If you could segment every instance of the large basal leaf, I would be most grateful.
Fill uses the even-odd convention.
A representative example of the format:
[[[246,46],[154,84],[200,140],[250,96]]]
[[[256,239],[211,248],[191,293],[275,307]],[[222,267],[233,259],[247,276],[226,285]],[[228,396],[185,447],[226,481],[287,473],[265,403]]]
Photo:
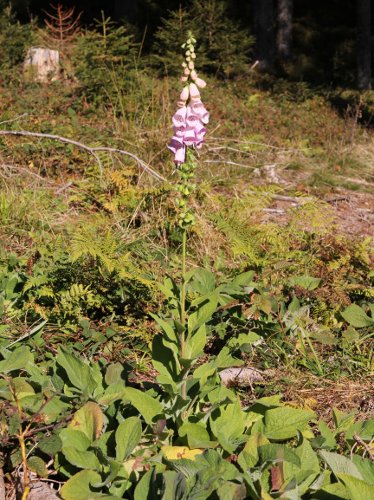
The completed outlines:
[[[17,370],[24,369],[28,363],[33,362],[33,357],[28,347],[23,346],[16,349],[9,355],[4,360],[0,361],[0,373],[8,373]]]
[[[337,453],[329,452],[325,450],[320,450],[319,454],[324,461],[336,476],[339,474],[349,474],[349,475],[362,480],[363,478],[356,465],[348,458]]]
[[[253,434],[249,436],[249,437],[243,449],[238,457],[238,462],[244,472],[245,471],[253,467],[256,465],[259,459],[259,453],[258,455],[259,446],[269,444],[269,441],[263,436],[259,434]]]
[[[101,500],[106,499],[116,499],[119,497],[116,497],[99,493],[93,491],[92,484],[99,483],[101,480],[101,476],[96,471],[90,470],[84,470],[79,472],[72,477],[65,483],[60,492],[61,498],[65,500],[88,500],[100,498]]]
[[[222,406],[213,413],[209,421],[211,430],[223,448],[230,453],[233,453],[238,445],[240,440],[242,439],[245,428],[245,423],[246,415],[242,410],[239,401],[235,403],[225,405],[227,406]]]
[[[103,415],[102,411],[100,407],[97,403],[92,402],[88,402],[75,413],[72,420],[69,424],[69,427],[73,429],[82,431],[89,439],[91,442],[98,438],[101,433],[103,426]]]
[[[160,402],[154,398],[147,394],[137,389],[129,387],[125,387],[124,393],[123,400],[127,400],[138,410],[143,417],[147,424],[151,424],[154,418],[159,415],[163,415],[163,408]]]
[[[207,448],[216,446],[218,444],[215,442],[211,442],[209,434],[203,424],[200,424],[187,422],[180,427],[178,432],[181,437],[186,436],[189,448]]]
[[[270,439],[277,440],[283,440],[291,438],[297,435],[297,432],[305,430],[309,421],[315,417],[315,413],[309,411],[288,407],[280,407],[272,409],[266,411],[264,421],[265,425],[264,430],[265,435]]]
[[[73,429],[68,427],[61,430],[59,434],[59,438],[61,442],[61,447],[69,447],[73,446],[76,449],[82,451],[86,451],[91,444],[91,440],[87,436],[85,433],[80,430]]]
[[[90,371],[90,367],[85,363],[74,355],[70,353],[62,348],[60,348],[56,360],[59,365],[63,367],[66,373],[71,384],[82,391],[82,392],[86,391],[91,392],[96,388],[96,384],[92,378]]]
[[[130,417],[120,423],[115,433],[116,445],[116,459],[120,461],[126,460],[137,445],[140,440],[142,431],[141,422],[138,417]]]
[[[299,493],[304,494],[310,485],[318,475],[320,471],[319,461],[316,453],[312,448],[308,441],[304,439],[299,447],[292,450],[300,459],[300,465],[296,465],[288,461],[285,462],[283,468],[285,481],[290,482],[295,479],[299,488]]]
[[[350,496],[349,495],[350,500],[373,500],[374,496],[374,486],[370,485],[366,482],[350,475],[341,473],[343,474],[338,474],[338,479],[343,482],[348,491]]]
[[[358,455],[353,455],[352,458],[353,463],[354,463],[365,481],[370,485],[374,485],[374,463],[373,461],[366,458],[364,458]]]
[[[74,443],[72,443],[72,446],[63,447],[62,452],[68,462],[78,468],[83,469],[92,469],[100,471],[101,467],[100,463],[98,459],[93,451],[83,451],[79,450],[74,447]]]
[[[351,325],[356,328],[360,328],[372,326],[374,325],[374,320],[368,316],[362,308],[356,304],[352,304],[346,308],[341,314],[346,321]]]

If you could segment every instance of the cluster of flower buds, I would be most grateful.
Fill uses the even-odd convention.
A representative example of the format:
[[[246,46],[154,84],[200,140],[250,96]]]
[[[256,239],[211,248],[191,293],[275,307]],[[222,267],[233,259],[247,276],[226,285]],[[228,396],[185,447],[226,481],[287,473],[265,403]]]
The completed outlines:
[[[194,48],[196,41],[190,34],[186,43],[181,46],[185,49],[185,60],[182,65],[184,69],[184,73],[181,80],[186,84],[181,93],[177,104],[179,108],[172,118],[174,129],[174,133],[168,148],[175,154],[175,163],[179,166],[185,162],[186,154],[186,147],[201,148],[206,132],[205,126],[209,121],[209,115],[201,99],[199,88],[205,88],[206,82],[197,76],[194,63],[196,56]]]

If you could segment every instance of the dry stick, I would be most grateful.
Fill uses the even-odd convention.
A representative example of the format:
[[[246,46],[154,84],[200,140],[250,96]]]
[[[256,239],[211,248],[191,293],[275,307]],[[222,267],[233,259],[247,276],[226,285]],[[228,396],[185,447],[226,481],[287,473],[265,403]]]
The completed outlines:
[[[95,152],[105,151],[125,155],[130,157],[136,161],[139,167],[146,171],[151,175],[156,178],[163,181],[168,181],[163,176],[154,170],[134,154],[124,150],[108,147],[90,147],[80,142],[60,136],[52,134],[40,133],[25,131],[14,131],[0,130],[0,135],[6,135],[25,136],[36,137],[55,140],[76,146],[78,148],[86,151],[94,157],[99,167],[99,168],[102,175],[103,169],[99,156]]]
[[[4,479],[4,473],[2,468],[0,468],[0,500],[4,500],[6,499],[6,495]]]
[[[371,450],[370,446],[357,434],[354,434],[353,437],[355,439],[356,443],[360,445],[365,449],[365,453],[367,453],[370,459],[370,460],[374,461],[374,455]]]

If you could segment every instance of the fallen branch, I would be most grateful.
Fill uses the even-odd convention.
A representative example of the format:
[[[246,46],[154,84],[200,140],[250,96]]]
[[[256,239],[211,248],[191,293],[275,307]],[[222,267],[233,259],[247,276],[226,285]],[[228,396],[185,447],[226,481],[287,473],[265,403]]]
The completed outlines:
[[[99,167],[101,174],[103,170],[102,164],[98,155],[97,152],[103,151],[125,155],[130,157],[136,161],[138,166],[151,175],[156,178],[163,181],[168,181],[163,176],[154,170],[142,160],[132,153],[120,149],[108,147],[91,147],[77,141],[53,134],[31,132],[29,131],[14,131],[0,130],[0,135],[6,135],[23,136],[36,137],[44,139],[49,139],[72,145],[91,154],[95,159]]]

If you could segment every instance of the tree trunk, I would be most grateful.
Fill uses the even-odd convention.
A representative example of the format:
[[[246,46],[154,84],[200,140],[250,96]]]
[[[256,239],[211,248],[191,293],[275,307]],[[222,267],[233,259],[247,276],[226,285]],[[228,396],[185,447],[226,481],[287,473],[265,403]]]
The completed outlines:
[[[59,79],[61,75],[61,70],[59,56],[59,52],[55,50],[37,47],[33,47],[28,50],[24,63],[24,76],[29,80],[44,83],[48,83]]]
[[[371,89],[371,9],[371,0],[357,0],[357,85],[360,90],[366,90]]]
[[[288,62],[291,56],[292,38],[292,30],[293,8],[293,0],[278,0],[278,4],[277,19],[278,23],[277,40],[277,48],[278,58],[281,63]]]
[[[274,0],[253,0],[253,28],[256,41],[255,46],[255,56],[259,63],[259,69],[265,72],[271,72],[274,70],[275,54],[275,35],[274,22],[275,18],[274,13]]]

